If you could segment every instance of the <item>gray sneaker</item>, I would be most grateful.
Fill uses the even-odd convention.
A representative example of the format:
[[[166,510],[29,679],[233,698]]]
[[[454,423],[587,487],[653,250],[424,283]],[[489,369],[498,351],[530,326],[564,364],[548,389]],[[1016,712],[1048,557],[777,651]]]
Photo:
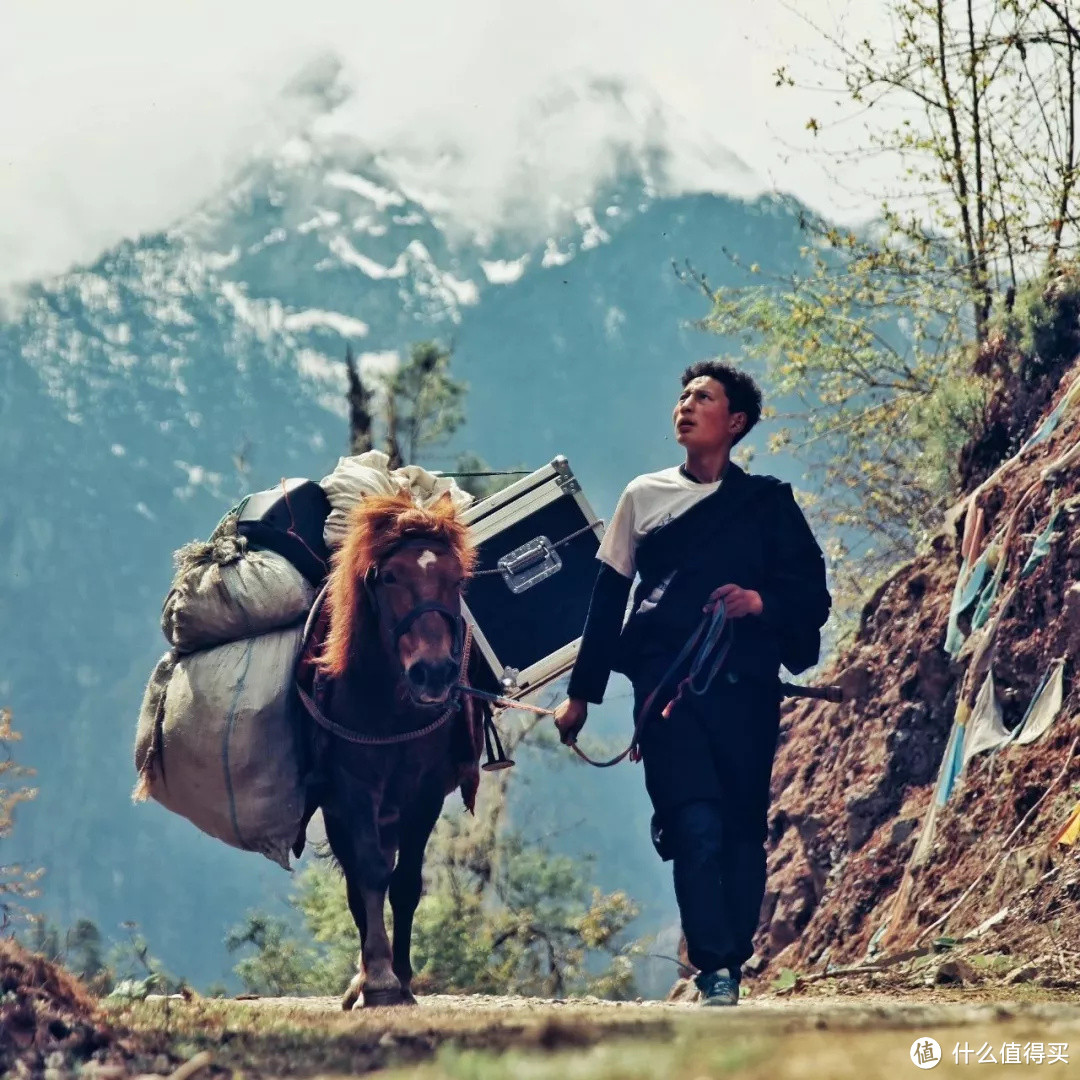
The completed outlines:
[[[700,1005],[707,1007],[721,1007],[736,1006],[739,1000],[740,986],[739,980],[731,976],[727,969],[720,969],[716,972],[702,973],[695,977],[695,982],[701,993]]]

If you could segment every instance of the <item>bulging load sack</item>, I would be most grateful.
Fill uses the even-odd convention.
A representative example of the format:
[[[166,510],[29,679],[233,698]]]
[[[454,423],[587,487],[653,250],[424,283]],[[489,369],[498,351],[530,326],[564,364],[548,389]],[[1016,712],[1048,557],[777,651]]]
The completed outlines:
[[[166,654],[154,669],[144,696],[136,737],[135,762],[140,778],[133,797],[139,802],[150,796],[170,810],[185,817],[203,831],[235,847],[259,852],[289,870],[289,852],[301,829],[305,800],[293,677],[304,628],[299,626],[229,643],[188,655]]]
[[[365,495],[394,495],[406,491],[419,506],[426,506],[448,493],[455,508],[460,511],[473,503],[473,496],[459,487],[453,478],[437,476],[418,466],[405,466],[390,471],[388,455],[381,451],[371,450],[359,455],[340,458],[333,472],[319,482],[332,506],[324,528],[324,539],[329,548],[336,549],[345,538],[350,511]]]
[[[189,652],[291,626],[305,618],[314,598],[315,588],[287,558],[270,550],[251,550],[247,538],[238,534],[235,513],[225,517],[207,542],[195,541],[178,550],[174,557],[177,571],[162,610],[162,629],[168,641],[180,652]]]

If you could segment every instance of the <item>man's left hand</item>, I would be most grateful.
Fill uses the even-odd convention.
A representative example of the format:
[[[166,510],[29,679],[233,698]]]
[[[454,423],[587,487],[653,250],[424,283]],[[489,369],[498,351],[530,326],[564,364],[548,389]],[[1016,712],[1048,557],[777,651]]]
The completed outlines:
[[[725,603],[725,614],[727,618],[740,618],[747,615],[760,615],[763,610],[763,602],[759,593],[753,590],[742,588],[734,584],[726,584],[713,591],[703,611],[711,613],[714,608],[716,601],[721,600]]]

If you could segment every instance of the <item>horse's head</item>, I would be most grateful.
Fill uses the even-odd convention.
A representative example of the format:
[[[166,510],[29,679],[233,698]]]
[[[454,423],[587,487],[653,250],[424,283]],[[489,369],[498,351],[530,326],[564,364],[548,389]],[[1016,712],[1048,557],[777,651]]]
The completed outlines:
[[[321,667],[330,675],[342,677],[355,655],[362,621],[375,619],[378,639],[402,689],[415,705],[433,706],[445,703],[458,679],[463,641],[461,593],[476,557],[468,542],[466,526],[459,521],[448,496],[428,508],[417,508],[407,496],[365,498],[354,511],[348,536],[334,559],[328,595],[332,615]]]
[[[459,676],[463,638],[460,600],[465,574],[460,560],[446,544],[432,537],[409,537],[370,572],[366,582],[373,608],[377,612],[380,637],[387,652],[395,657],[409,694],[416,703],[428,705],[444,702]]]

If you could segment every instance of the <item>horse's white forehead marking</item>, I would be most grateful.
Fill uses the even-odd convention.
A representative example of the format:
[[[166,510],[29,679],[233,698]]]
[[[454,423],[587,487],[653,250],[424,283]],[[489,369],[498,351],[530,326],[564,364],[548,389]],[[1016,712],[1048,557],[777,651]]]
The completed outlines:
[[[426,571],[429,566],[437,561],[437,555],[429,549],[425,549],[417,558],[417,563],[421,570]]]

